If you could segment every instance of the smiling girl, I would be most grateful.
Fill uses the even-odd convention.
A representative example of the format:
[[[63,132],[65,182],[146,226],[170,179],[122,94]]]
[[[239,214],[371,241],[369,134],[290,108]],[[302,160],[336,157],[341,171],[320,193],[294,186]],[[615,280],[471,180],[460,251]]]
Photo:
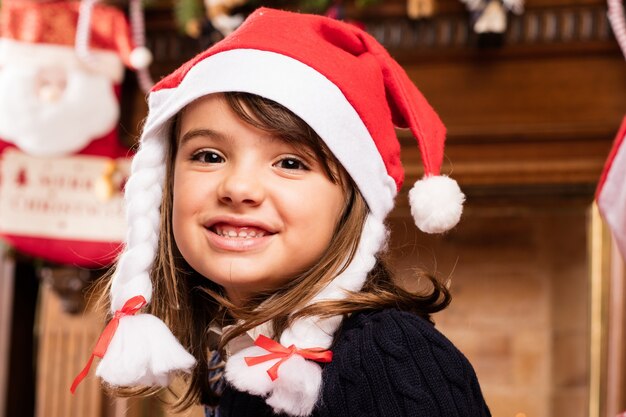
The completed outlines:
[[[433,326],[430,315],[445,308],[451,300],[447,288],[432,277],[421,277],[432,285],[423,293],[411,293],[396,285],[384,261],[387,233],[384,222],[404,179],[394,127],[408,127],[419,142],[426,176],[415,184],[409,195],[417,227],[430,234],[446,231],[458,222],[464,197],[453,179],[440,175],[445,129],[435,113],[402,69],[374,39],[356,27],[322,17],[259,8],[236,32],[189,62],[156,85],[150,95],[150,109],[126,191],[129,229],[127,243],[110,283],[110,309],[113,316],[91,356],[102,357],[96,373],[119,394],[131,394],[167,385],[174,374],[183,373],[188,384],[176,405],[184,409],[197,402],[207,405],[207,415],[233,416],[490,416],[474,372],[466,358]]]
[[[314,135],[313,131],[298,132],[298,126],[281,126],[278,107],[243,94],[211,94],[192,103],[181,112],[173,177],[173,204],[172,208],[173,234],[178,250],[191,268],[221,287],[231,302],[240,304],[261,291],[271,292],[283,286],[312,267],[328,247],[347,203],[342,186],[328,174],[322,158],[317,158],[307,144],[296,146],[300,135]],[[274,131],[247,111],[264,106],[266,123],[274,123]],[[293,130],[291,144],[286,136]],[[305,203],[307,196],[315,197]]]

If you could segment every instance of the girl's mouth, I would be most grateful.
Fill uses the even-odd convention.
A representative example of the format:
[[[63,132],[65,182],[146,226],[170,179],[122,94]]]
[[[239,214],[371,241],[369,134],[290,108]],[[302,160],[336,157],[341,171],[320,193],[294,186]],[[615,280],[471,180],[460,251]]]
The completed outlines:
[[[236,226],[231,224],[223,223],[217,223],[209,228],[212,232],[222,237],[236,239],[247,239],[260,238],[272,234],[266,230],[258,227],[252,226]]]
[[[215,250],[222,252],[245,252],[261,250],[269,245],[273,238],[276,232],[272,232],[258,225],[252,225],[243,223],[236,225],[229,222],[221,221],[205,227],[208,232],[207,237],[210,244]]]

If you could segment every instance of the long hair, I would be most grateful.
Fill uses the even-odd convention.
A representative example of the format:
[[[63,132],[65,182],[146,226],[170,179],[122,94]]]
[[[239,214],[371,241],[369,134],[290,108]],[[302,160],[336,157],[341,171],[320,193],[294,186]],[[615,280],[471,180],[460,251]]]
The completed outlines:
[[[390,307],[413,312],[429,320],[430,315],[445,308],[451,299],[448,289],[433,277],[423,272],[418,272],[418,278],[424,278],[431,284],[429,290],[420,292],[409,292],[395,283],[381,253],[375,266],[369,274],[362,290],[350,293],[343,300],[318,302],[308,305],[311,299],[337,276],[348,265],[355,253],[368,212],[367,204],[346,172],[318,135],[302,120],[280,104],[255,95],[244,93],[224,93],[224,97],[228,105],[241,120],[311,153],[321,164],[329,180],[342,186],[346,198],[344,211],[337,225],[330,245],[314,265],[277,290],[256,294],[242,306],[235,305],[227,299],[222,288],[192,269],[181,255],[176,245],[172,229],[172,190],[174,165],[178,144],[180,114],[173,119],[166,164],[166,176],[160,212],[161,216],[158,250],[151,272],[153,295],[147,311],[163,320],[197,361],[197,365],[186,379],[186,386],[173,405],[176,410],[184,410],[198,402],[210,405],[216,405],[220,397],[210,388],[220,374],[219,366],[210,366],[211,351],[218,350],[221,354],[230,340],[263,323],[270,321],[276,338],[297,318],[305,316],[327,317]],[[217,346],[211,345],[208,330],[212,323],[219,325],[234,325],[221,339]],[[117,389],[112,392],[119,395],[154,394],[155,389]]]

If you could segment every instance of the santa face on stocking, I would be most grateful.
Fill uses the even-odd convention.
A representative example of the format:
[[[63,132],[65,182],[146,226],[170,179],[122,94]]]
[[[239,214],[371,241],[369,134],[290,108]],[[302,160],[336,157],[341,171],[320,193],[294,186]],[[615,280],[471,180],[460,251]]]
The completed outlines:
[[[38,66],[6,65],[0,70],[0,138],[14,145],[24,152],[36,156],[58,156],[76,153],[80,151],[93,140],[111,132],[116,126],[119,114],[118,100],[115,93],[113,82],[106,76],[81,68],[68,68],[51,61]]]

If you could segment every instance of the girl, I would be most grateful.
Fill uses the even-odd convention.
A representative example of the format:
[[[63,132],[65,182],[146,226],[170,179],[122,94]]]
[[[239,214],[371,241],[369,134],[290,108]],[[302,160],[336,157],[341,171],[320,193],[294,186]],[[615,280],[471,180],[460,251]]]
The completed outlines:
[[[128,387],[166,386],[175,372],[189,373],[187,389],[176,404],[183,409],[197,401],[218,408],[220,416],[490,416],[473,370],[463,355],[431,325],[430,314],[444,309],[451,299],[447,289],[432,278],[430,292],[413,294],[396,286],[382,259],[388,234],[383,223],[404,180],[394,126],[410,128],[420,146],[426,175],[410,192],[413,216],[423,232],[445,232],[459,221],[464,196],[452,179],[438,175],[443,155],[444,126],[402,69],[373,38],[355,27],[322,17],[259,8],[236,32],[189,62],[156,85],[150,96],[150,109],[126,191],[129,228],[127,245],[121,256],[110,285],[111,320],[92,355],[102,357],[96,374],[120,393],[137,392]]]

